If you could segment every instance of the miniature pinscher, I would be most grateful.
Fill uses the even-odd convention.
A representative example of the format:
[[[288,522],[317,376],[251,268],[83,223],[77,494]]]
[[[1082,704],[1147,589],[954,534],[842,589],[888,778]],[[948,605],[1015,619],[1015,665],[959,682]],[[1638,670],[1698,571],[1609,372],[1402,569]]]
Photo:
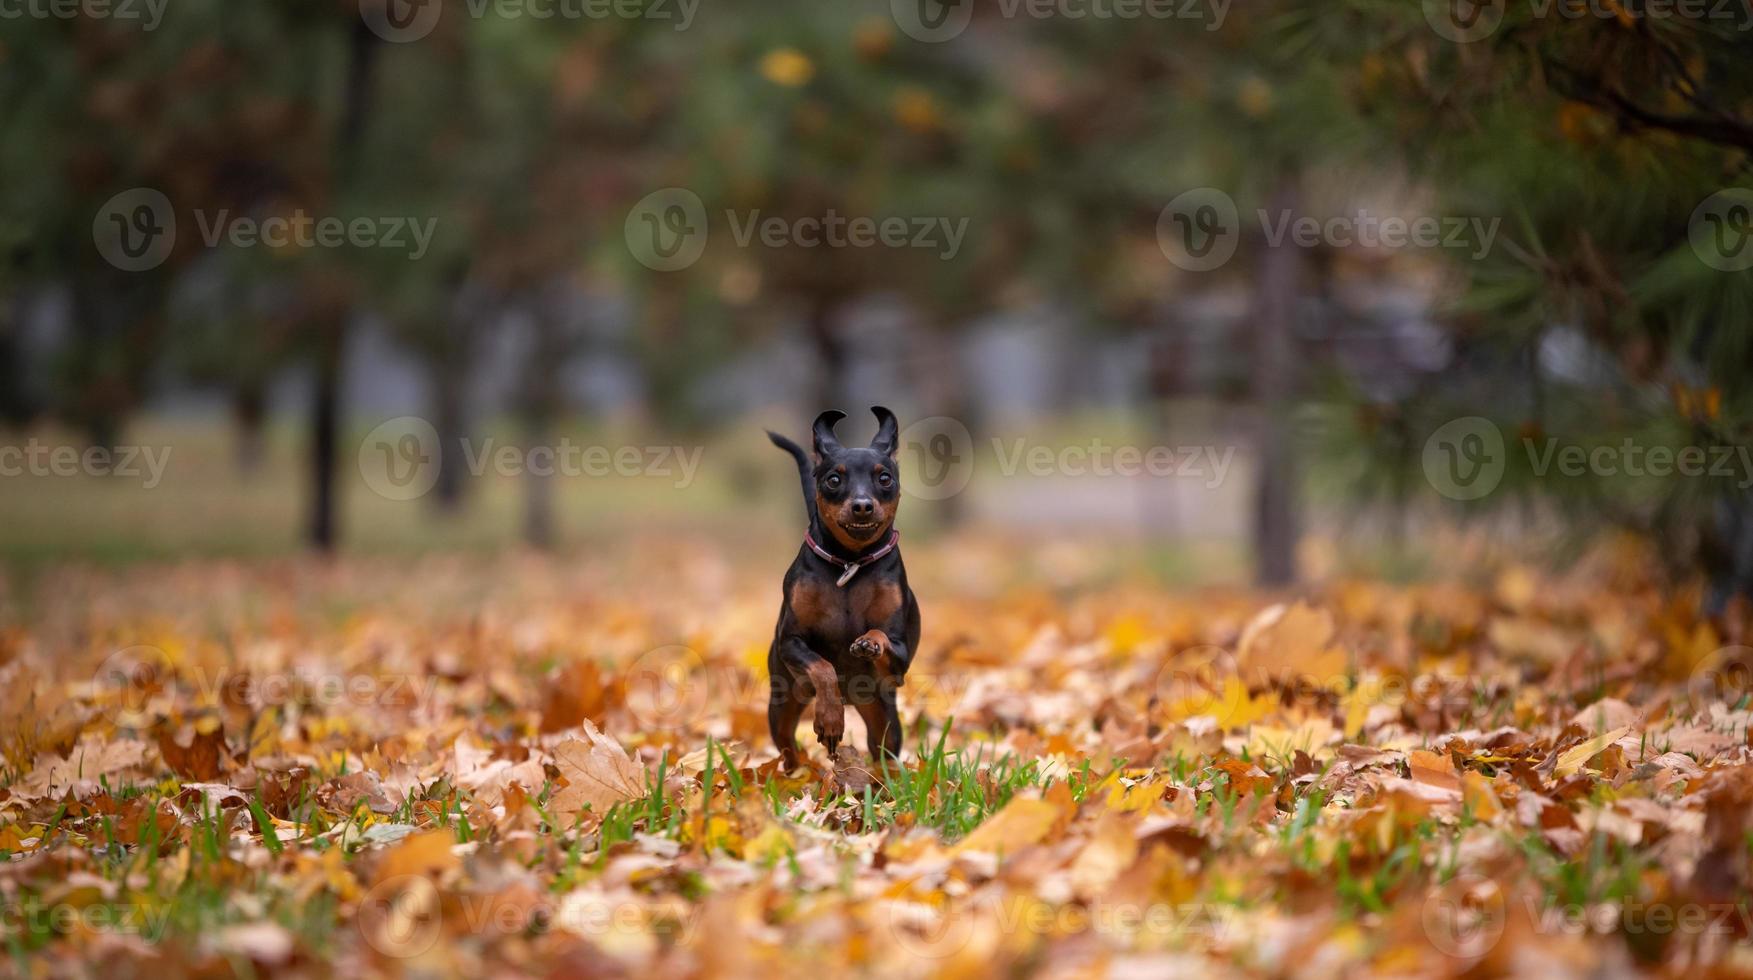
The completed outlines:
[[[833,759],[844,734],[844,707],[850,703],[862,717],[869,734],[868,747],[874,762],[899,757],[902,736],[896,697],[920,638],[921,620],[915,596],[910,590],[893,526],[901,489],[895,453],[898,437],[896,416],[884,407],[872,407],[880,428],[867,448],[843,448],[833,428],[846,414],[831,409],[814,421],[812,455],[784,436],[768,431],[771,441],[794,457],[800,474],[808,524],[804,541],[783,580],[783,600],[768,660],[771,688],[768,715],[771,734],[787,771],[799,764],[795,730],[805,708],[814,700],[814,732]]]

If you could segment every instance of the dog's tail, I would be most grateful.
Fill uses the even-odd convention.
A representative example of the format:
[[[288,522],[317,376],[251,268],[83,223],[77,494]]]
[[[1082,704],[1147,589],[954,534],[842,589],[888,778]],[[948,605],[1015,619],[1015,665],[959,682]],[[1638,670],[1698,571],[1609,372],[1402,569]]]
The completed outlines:
[[[767,429],[767,435],[773,444],[789,453],[797,463],[801,482],[802,497],[805,508],[806,523],[810,521],[813,511],[811,506],[813,466],[807,453],[797,444],[788,438]]]

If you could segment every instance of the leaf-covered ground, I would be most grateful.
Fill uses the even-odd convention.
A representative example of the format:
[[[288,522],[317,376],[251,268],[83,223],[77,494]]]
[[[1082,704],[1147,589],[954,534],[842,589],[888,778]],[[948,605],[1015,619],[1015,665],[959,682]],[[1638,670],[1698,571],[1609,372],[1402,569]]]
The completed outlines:
[[[1401,586],[1339,580],[1292,595],[1170,589],[1087,544],[1021,548],[966,538],[906,548],[926,619],[925,644],[902,692],[907,757],[897,770],[851,754],[829,761],[802,725],[813,769],[779,773],[765,729],[765,663],[783,562],[658,540],[563,562],[532,559],[223,563],[48,573],[11,592],[0,646],[5,771],[0,816],[6,970],[45,975],[803,975],[1442,975],[1592,976],[1752,969],[1753,767],[1748,766],[1748,667],[1739,618],[1699,621],[1696,596],[1656,590],[1635,551],[1605,552],[1558,576],[1502,565],[1440,584]]]

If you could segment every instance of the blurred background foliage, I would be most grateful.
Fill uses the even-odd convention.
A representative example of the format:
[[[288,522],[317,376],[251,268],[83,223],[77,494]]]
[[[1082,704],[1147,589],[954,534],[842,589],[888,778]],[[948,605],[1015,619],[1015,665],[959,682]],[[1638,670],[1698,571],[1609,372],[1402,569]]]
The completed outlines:
[[[295,477],[271,512],[318,550],[340,546],[353,436],[389,411],[351,396],[374,385],[367,341],[389,347],[425,379],[420,406],[446,446],[490,430],[532,445],[580,423],[710,442],[742,434],[748,414],[800,424],[820,407],[890,402],[910,417],[952,415],[980,436],[1059,419],[1054,437],[1088,440],[1079,412],[1128,418],[1142,439],[1186,438],[1188,418],[1250,450],[1241,508],[1256,577],[1281,584],[1299,576],[1297,548],[1314,521],[1403,545],[1427,519],[1467,515],[1570,535],[1620,527],[1661,540],[1677,574],[1709,577],[1715,602],[1753,587],[1753,492],[1731,479],[1564,479],[1529,472],[1521,443],[1746,446],[1753,413],[1753,273],[1713,269],[1691,245],[1695,208],[1718,190],[1749,186],[1753,99],[1748,4],[1423,3],[1401,0],[1172,2],[1167,17],[1031,16],[1029,3],[628,1],[609,16],[531,16],[537,6],[445,0],[171,0],[155,27],[112,15],[0,20],[0,243],[0,405],[12,442],[51,426],[107,446],[192,396],[230,431],[239,474],[263,466],[265,440],[282,431]],[[743,247],[716,217],[726,212],[792,220],[827,214],[967,219],[961,249]],[[1489,251],[1273,244],[1255,213],[1346,217],[1360,210],[1498,221]],[[392,248],[208,245],[200,228],[218,215],[435,218],[435,240],[417,261]],[[1427,437],[1448,419],[1489,417],[1511,440],[1503,491],[1466,505],[1432,495],[1419,470]],[[1229,194],[1243,219],[1236,257],[1213,272],[1184,272],[1164,252],[1157,225],[1168,201],[1201,186]],[[629,210],[667,187],[687,188],[716,216],[704,255],[679,272],[647,269],[627,245]],[[113,268],[94,246],[93,220],[118,192],[158,188],[176,209],[178,233],[167,261],[140,273]],[[564,541],[566,498],[530,479],[508,506],[525,541],[546,548]],[[1043,322],[1058,339],[1026,413],[989,392],[1015,382],[1002,337],[1038,345]],[[472,487],[458,454],[445,450],[430,510],[465,514]],[[921,13],[968,18],[965,31],[934,44],[904,29]],[[1439,27],[1478,14],[1498,22],[1488,37],[1457,44]],[[13,513],[43,527],[77,519],[40,500]],[[487,363],[499,364],[501,397],[474,395]],[[1116,351],[1123,370],[1103,375],[1083,354]],[[623,396],[587,399],[581,375]],[[967,517],[952,500],[933,511],[946,524]],[[431,29],[397,36],[409,16]]]

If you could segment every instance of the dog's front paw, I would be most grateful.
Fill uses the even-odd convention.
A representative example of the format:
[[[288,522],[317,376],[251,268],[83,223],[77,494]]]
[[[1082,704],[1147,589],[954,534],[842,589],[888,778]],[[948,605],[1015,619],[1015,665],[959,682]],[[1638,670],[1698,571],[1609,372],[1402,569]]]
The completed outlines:
[[[856,657],[874,662],[886,656],[889,651],[889,643],[885,634],[878,630],[871,630],[852,641],[850,645],[850,653]]]
[[[818,740],[828,752],[831,758],[836,754],[839,745],[844,736],[844,707],[835,699],[818,696],[814,710],[814,731]]]

